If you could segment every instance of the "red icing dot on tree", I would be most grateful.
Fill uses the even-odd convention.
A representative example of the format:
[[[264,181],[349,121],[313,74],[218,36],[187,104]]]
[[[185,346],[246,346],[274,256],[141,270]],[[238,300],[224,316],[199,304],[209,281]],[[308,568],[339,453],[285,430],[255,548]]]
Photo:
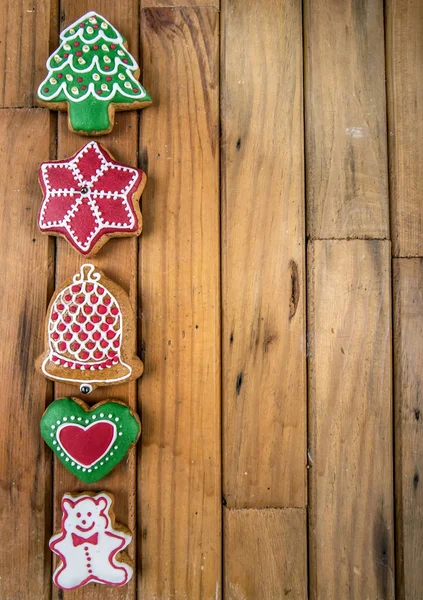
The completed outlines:
[[[60,35],[60,46],[47,60],[48,74],[38,89],[37,95],[39,102],[51,107],[55,110],[69,110],[69,126],[72,131],[87,134],[109,133],[113,126],[115,111],[143,108],[151,103],[151,98],[140,84],[135,92],[124,87],[124,81],[138,79],[139,75],[139,67],[126,48],[126,41],[116,29],[102,17],[91,11],[83,22],[76,22],[66,28]],[[105,94],[88,85],[76,92],[72,78],[66,77],[72,73],[75,77],[81,72],[92,73],[98,58],[102,64],[107,63],[101,70],[112,73],[113,87]],[[63,80],[50,85],[50,80],[57,77],[60,72]],[[78,49],[73,58],[69,47]]]
[[[112,79],[112,77],[110,76],[106,76],[106,81],[111,81]]]

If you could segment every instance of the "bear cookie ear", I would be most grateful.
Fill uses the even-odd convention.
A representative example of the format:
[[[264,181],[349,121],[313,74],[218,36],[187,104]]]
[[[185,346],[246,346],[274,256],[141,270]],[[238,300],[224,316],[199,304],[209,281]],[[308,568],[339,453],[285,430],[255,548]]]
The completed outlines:
[[[63,514],[61,530],[50,538],[49,547],[59,557],[60,561],[53,575],[53,581],[55,585],[65,590],[77,589],[91,583],[98,583],[116,586],[123,586],[132,578],[133,572],[131,561],[125,552],[121,552],[132,542],[132,533],[123,525],[116,523],[113,511],[113,496],[106,492],[95,493],[86,492],[74,496],[68,493],[63,496],[61,505]],[[79,502],[85,509],[88,500],[100,510],[101,519],[97,518],[99,513],[93,514],[89,511],[82,511],[76,512],[77,519],[72,519],[72,524],[67,523],[68,510],[77,508]],[[92,521],[87,520],[88,515]]]
[[[64,513],[69,513],[69,511],[73,509],[75,505],[74,501],[69,497],[66,495],[65,495],[62,500],[62,509]]]
[[[102,512],[109,508],[110,503],[106,497],[102,496],[98,499],[97,504],[98,508],[99,507],[100,512]]]

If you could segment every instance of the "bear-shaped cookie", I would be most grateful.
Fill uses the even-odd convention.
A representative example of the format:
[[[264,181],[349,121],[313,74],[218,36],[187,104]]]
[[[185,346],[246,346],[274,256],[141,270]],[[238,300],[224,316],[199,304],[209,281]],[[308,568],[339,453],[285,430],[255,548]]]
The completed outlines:
[[[132,578],[133,570],[129,562],[129,557],[122,555],[118,558],[117,554],[127,547],[132,540],[132,536],[127,528],[114,522],[114,515],[112,510],[113,498],[110,494],[103,492],[94,495],[87,492],[74,496],[68,493],[63,496],[61,505],[62,511],[61,531],[51,537],[49,545],[51,550],[60,557],[60,563],[53,576],[54,584],[63,589],[69,590],[81,587],[91,582],[119,586],[126,584]]]

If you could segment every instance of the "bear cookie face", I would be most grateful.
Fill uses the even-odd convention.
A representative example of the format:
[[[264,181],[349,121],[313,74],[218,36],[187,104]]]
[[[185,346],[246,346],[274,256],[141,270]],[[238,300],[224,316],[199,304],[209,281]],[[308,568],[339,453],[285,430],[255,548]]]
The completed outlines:
[[[51,537],[49,544],[50,549],[60,557],[60,563],[53,575],[53,581],[55,585],[65,590],[72,590],[86,585],[91,582],[119,586],[125,585],[132,578],[133,572],[129,557],[125,553],[119,554],[132,542],[132,536],[130,531],[122,525],[115,523],[112,507],[113,503],[113,496],[105,492],[94,494],[86,492],[75,496],[68,494],[64,495],[61,503],[62,513],[61,531]]]

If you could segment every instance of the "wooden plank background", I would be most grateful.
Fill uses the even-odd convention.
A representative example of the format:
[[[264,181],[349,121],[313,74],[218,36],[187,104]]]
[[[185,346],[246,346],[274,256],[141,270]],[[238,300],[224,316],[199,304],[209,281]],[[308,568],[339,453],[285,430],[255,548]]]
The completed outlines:
[[[417,600],[422,597],[423,523],[423,415],[421,366],[423,355],[423,230],[421,146],[423,127],[423,4],[417,0],[261,0],[123,0],[117,4],[102,0],[56,0],[13,3],[0,1],[0,151],[1,255],[3,259],[1,331],[0,519],[4,541],[0,555],[0,597],[5,600],[121,599],[132,600]],[[139,382],[96,390],[88,400],[121,399],[139,411],[144,430],[137,448],[103,480],[92,486],[83,485],[56,461],[39,436],[39,420],[49,402],[78,389],[49,382],[34,370],[34,358],[42,351],[44,314],[54,289],[84,262],[63,240],[41,236],[35,223],[41,198],[36,168],[44,159],[69,157],[87,141],[67,131],[66,117],[35,107],[35,91],[45,72],[45,59],[58,45],[59,30],[90,9],[99,11],[126,36],[154,105],[143,111],[116,114],[114,131],[101,139],[117,159],[145,169],[149,179],[142,199],[143,233],[139,239],[111,240],[92,261],[128,291],[137,314],[138,350],[146,369]],[[63,492],[88,489],[113,491],[118,519],[135,530],[129,551],[137,567],[131,584],[119,589],[93,585],[65,594],[50,583],[54,561],[47,542],[60,520],[59,503]]]

